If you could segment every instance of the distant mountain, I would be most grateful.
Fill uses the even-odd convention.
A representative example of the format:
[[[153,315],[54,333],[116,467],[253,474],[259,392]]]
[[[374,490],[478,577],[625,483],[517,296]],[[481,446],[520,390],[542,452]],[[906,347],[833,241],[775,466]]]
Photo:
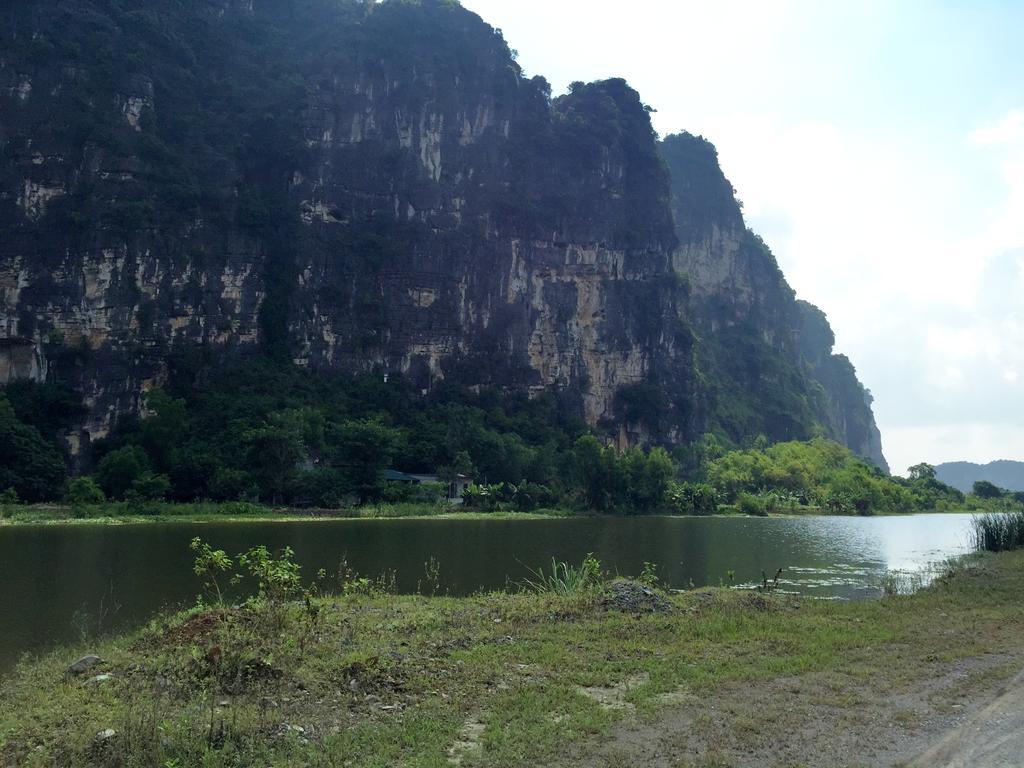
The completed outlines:
[[[1019,461],[1001,460],[982,465],[969,462],[952,462],[936,465],[937,479],[964,492],[969,492],[976,481],[985,480],[1005,489],[1016,491],[1024,491],[1024,462]]]

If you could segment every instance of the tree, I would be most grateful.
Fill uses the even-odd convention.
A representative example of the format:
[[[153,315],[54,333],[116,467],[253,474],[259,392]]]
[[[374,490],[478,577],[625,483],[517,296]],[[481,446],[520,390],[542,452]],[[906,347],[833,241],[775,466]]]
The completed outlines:
[[[180,399],[173,399],[161,390],[154,390],[146,395],[145,404],[150,413],[142,422],[141,435],[142,444],[154,467],[160,471],[169,472],[178,462],[182,446],[188,431],[188,415],[185,402]]]
[[[982,499],[998,499],[1003,497],[1006,492],[994,484],[988,481],[981,480],[974,482],[972,490],[974,495]]]
[[[5,394],[0,393],[0,490],[14,489],[19,499],[30,503],[51,500],[59,497],[66,477],[66,468],[63,458],[55,445],[45,439],[36,428],[23,423],[17,417]]]
[[[605,512],[612,511],[619,495],[618,491],[622,484],[618,464],[613,449],[603,447],[594,435],[585,435],[577,440],[574,446],[577,476],[585,504],[593,510]]]
[[[664,449],[657,447],[646,453],[640,448],[630,449],[620,460],[623,466],[627,496],[631,512],[647,512],[657,509],[665,502],[669,484],[675,473],[675,469],[670,457]]]
[[[290,491],[298,470],[298,465],[305,455],[300,423],[279,417],[262,426],[247,433],[245,437],[246,446],[246,465],[258,484],[262,497],[279,504]]]
[[[335,463],[350,490],[357,495],[361,504],[380,497],[383,481],[383,472],[388,467],[400,436],[398,431],[373,418],[361,421],[346,421],[332,429],[328,440],[333,448]]]
[[[149,461],[143,449],[135,445],[128,445],[110,452],[100,462],[96,472],[96,478],[100,486],[109,498],[122,499],[137,480],[150,470]]]
[[[908,468],[908,473],[909,479],[913,482],[936,480],[936,467],[926,463],[921,463]]]

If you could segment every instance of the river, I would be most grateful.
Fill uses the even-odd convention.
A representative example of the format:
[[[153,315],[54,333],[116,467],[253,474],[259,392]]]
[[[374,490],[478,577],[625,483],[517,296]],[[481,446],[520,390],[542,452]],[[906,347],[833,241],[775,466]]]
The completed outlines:
[[[307,576],[322,568],[333,574],[343,557],[359,573],[373,577],[390,571],[400,593],[427,588],[426,562],[437,563],[439,592],[461,595],[482,589],[513,588],[531,569],[550,564],[552,557],[577,563],[592,551],[611,573],[638,574],[646,560],[656,564],[662,581],[674,588],[724,584],[749,585],[783,567],[780,589],[831,599],[861,599],[879,596],[881,580],[892,571],[921,573],[942,559],[969,551],[970,514],[934,514],[895,517],[693,518],[583,518],[520,520],[350,520],[283,522],[181,523],[126,525],[10,526],[0,530],[0,673],[9,671],[20,655],[78,640],[82,635],[133,628],[162,609],[192,604],[201,586],[192,572],[189,542],[196,535],[233,555],[257,544],[293,548]]]

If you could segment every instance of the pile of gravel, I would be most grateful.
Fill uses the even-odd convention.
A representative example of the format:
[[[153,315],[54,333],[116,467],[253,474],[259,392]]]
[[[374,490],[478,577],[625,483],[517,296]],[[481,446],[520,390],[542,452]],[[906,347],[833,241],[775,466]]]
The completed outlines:
[[[603,607],[631,613],[655,613],[668,611],[672,606],[667,599],[641,583],[624,579],[617,579],[607,586],[603,600]]]

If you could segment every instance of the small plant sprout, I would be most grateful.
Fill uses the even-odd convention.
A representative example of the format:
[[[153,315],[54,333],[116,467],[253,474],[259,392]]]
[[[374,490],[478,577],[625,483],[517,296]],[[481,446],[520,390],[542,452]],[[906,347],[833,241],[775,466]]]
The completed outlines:
[[[657,565],[651,562],[645,561],[643,567],[639,580],[641,583],[650,588],[654,588],[658,586],[660,581],[657,572]]]

